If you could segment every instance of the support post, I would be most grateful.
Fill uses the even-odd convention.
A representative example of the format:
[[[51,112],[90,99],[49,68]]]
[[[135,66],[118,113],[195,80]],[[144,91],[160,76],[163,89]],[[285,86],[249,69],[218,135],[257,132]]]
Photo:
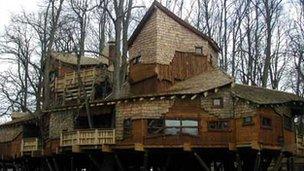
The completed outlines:
[[[47,157],[45,158],[46,160],[46,162],[50,171],[53,171],[53,169],[50,162],[49,161]]]
[[[205,171],[210,171],[210,170],[207,165],[196,152],[193,152],[193,153],[195,157],[199,163],[203,168]]]
[[[76,170],[74,168],[74,160],[73,156],[71,156],[70,161],[71,166],[70,167],[71,171],[72,171]]]
[[[88,157],[92,162],[98,169],[100,171],[102,170],[102,167],[96,159],[90,154],[89,153]]]
[[[143,160],[143,166],[141,167],[141,171],[148,171],[148,151],[146,150],[144,151]]]
[[[52,158],[55,168],[55,171],[59,171],[59,168],[55,157]]]
[[[120,171],[124,171],[123,165],[122,164],[117,154],[114,154],[115,159],[117,164]]]
[[[237,167],[237,171],[242,171],[242,161],[241,161],[239,153],[236,153],[236,162],[237,166],[235,167]]]
[[[274,167],[273,171],[279,171],[281,166],[281,164],[283,157],[284,157],[283,152],[281,152],[278,158],[277,159],[277,160]]]
[[[261,157],[261,153],[259,150],[257,153],[255,162],[254,171],[259,171],[260,169]]]

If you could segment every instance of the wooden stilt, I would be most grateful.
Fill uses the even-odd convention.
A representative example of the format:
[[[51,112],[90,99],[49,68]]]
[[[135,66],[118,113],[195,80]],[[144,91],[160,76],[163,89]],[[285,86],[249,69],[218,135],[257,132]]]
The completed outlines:
[[[122,164],[117,154],[114,154],[115,160],[120,171],[124,171],[123,165]]]
[[[50,162],[49,161],[47,157],[45,159],[48,167],[50,171],[53,171],[53,169]]]
[[[59,168],[55,157],[52,158],[54,164],[55,170],[55,171],[59,171]]]
[[[193,152],[193,153],[195,157],[199,163],[203,168],[205,171],[210,171],[210,170],[207,165],[196,152]]]
[[[239,153],[236,153],[236,159],[237,167],[237,171],[242,171],[242,161],[241,161]]]
[[[260,170],[261,158],[261,153],[262,152],[258,151],[256,157],[254,168],[254,171],[259,171]]]
[[[277,160],[274,167],[273,171],[279,171],[281,166],[282,160],[284,156],[282,152],[281,152],[278,158],[277,159]]]
[[[148,171],[148,153],[147,149],[144,153],[143,160],[143,165],[141,170],[144,171]]]
[[[171,160],[171,156],[172,155],[168,154],[165,165],[163,166],[162,171],[166,171],[170,169],[167,168],[169,168]]]
[[[74,168],[74,159],[73,155],[70,159],[70,162],[71,166],[70,167],[71,171],[72,171],[76,170]]]
[[[102,167],[96,159],[90,154],[89,153],[88,157],[92,162],[98,169],[100,171],[102,170]]]

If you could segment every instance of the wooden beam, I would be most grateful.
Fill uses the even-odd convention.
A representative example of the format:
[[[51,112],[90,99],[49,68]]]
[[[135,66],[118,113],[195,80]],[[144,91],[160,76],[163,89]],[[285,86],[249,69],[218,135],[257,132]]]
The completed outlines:
[[[207,91],[203,93],[205,98],[206,97],[208,96],[208,92]]]
[[[205,171],[210,171],[210,170],[207,165],[196,152],[193,152],[194,155],[197,160],[202,167]]]
[[[198,95],[193,95],[191,98],[191,100],[194,100],[197,96]]]

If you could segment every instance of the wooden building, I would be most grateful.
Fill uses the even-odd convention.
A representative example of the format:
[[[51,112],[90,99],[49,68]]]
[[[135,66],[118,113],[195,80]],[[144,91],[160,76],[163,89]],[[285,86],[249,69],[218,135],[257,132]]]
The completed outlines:
[[[214,41],[175,15],[155,0],[129,40],[129,52],[130,56],[128,81],[129,87],[121,98],[115,99],[109,94],[105,95],[96,93],[90,102],[90,110],[94,123],[94,128],[89,128],[85,107],[74,102],[80,95],[68,96],[71,89],[79,90],[75,77],[69,76],[75,74],[75,58],[55,55],[52,65],[54,76],[51,85],[54,96],[54,105],[43,112],[38,120],[26,117],[22,119],[15,120],[0,126],[0,153],[3,157],[0,163],[5,164],[9,162],[17,163],[23,167],[27,166],[23,161],[24,147],[27,129],[25,125],[34,125],[40,123],[38,133],[27,138],[38,138],[38,150],[41,156],[36,159],[46,164],[36,166],[51,170],[74,170],[78,169],[99,170],[253,170],[281,169],[296,170],[295,162],[299,166],[304,153],[303,125],[302,121],[298,122],[303,114],[304,99],[293,94],[279,91],[256,87],[236,84],[234,79],[219,68],[217,64],[217,60],[220,49]],[[95,75],[100,80],[97,85],[104,83],[108,77],[111,87],[111,65],[104,62],[87,62],[82,63],[82,80],[90,79],[89,86],[95,86]],[[94,75],[91,71],[98,68],[99,74]],[[108,55],[110,59],[114,56]]]

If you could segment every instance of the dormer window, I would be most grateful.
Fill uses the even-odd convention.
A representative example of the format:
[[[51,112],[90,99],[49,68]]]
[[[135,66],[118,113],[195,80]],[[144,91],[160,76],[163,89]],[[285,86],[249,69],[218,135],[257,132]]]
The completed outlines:
[[[139,55],[133,59],[133,65],[138,64],[141,62],[141,55]]]
[[[195,47],[195,53],[197,54],[201,54],[199,55],[203,54],[203,47],[201,46],[197,46],[199,47]]]

